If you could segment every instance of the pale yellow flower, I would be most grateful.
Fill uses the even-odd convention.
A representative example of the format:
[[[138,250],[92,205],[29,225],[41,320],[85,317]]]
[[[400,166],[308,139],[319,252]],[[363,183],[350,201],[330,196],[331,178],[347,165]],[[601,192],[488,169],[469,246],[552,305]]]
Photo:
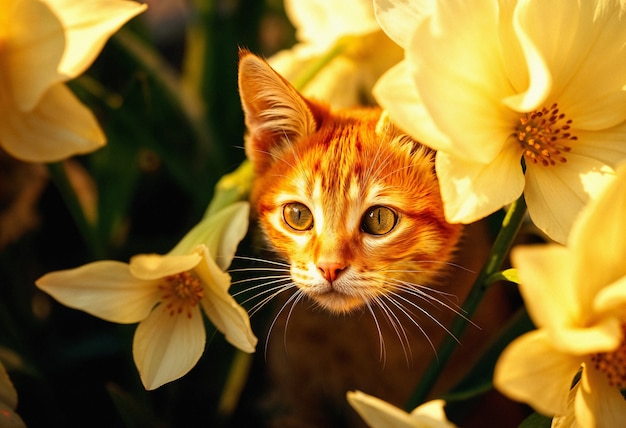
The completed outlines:
[[[20,416],[15,413],[18,398],[17,393],[9,377],[3,364],[0,362],[0,427],[7,428],[25,428],[26,426]]]
[[[301,91],[306,95],[328,103],[335,107],[350,107],[375,102],[371,98],[371,89],[379,77],[390,67],[402,59],[402,50],[383,33],[376,21],[371,0],[347,0],[338,2],[331,0],[285,0],[285,11],[296,29],[297,44],[290,49],[279,52],[269,59],[269,64],[288,80],[297,85],[304,76],[331,51],[341,44],[343,50],[331,59]]]
[[[443,408],[446,403],[442,400],[433,400],[421,405],[409,413],[378,398],[364,393],[360,391],[347,392],[347,399],[350,404],[371,428],[453,428],[456,426],[448,421]]]
[[[438,150],[436,165],[447,219],[451,222],[470,223],[488,215],[524,194],[531,218],[538,227],[558,242],[565,242],[578,211],[612,178],[614,165],[626,157],[626,12],[621,0],[555,1],[529,0],[429,1],[375,0],[380,25],[405,51],[405,60],[386,73],[374,88],[374,95],[396,123],[418,140]]]
[[[201,307],[210,320],[225,336],[230,343],[245,352],[254,352],[257,340],[252,331],[247,313],[228,292],[231,277],[224,270],[230,265],[238,244],[247,231],[249,208],[249,202],[236,202],[207,217],[186,235],[175,248],[166,255],[146,254],[134,256],[128,264],[115,261],[98,261],[73,269],[48,273],[36,281],[37,286],[65,305],[116,323],[139,323],[134,337],[133,356],[144,386],[150,390],[181,377],[194,367],[204,351],[206,336]]]
[[[0,0],[0,116],[0,146],[12,155],[23,160],[31,161],[50,162],[95,150],[105,143],[105,137],[94,116],[63,83],[81,74],[89,67],[101,50],[108,38],[130,19],[145,10],[146,6],[133,1],[117,0]]]
[[[512,253],[513,265],[518,269],[521,293],[529,313],[538,329],[519,337],[503,352],[496,366],[494,381],[496,387],[511,398],[528,403],[541,413],[549,416],[556,415],[559,426],[603,427],[621,427],[626,419],[626,403],[620,391],[626,389],[626,236],[626,167],[620,167],[614,182],[582,211],[572,230],[568,247],[553,244],[531,247],[517,247]],[[581,378],[571,392],[572,383],[578,371]]]

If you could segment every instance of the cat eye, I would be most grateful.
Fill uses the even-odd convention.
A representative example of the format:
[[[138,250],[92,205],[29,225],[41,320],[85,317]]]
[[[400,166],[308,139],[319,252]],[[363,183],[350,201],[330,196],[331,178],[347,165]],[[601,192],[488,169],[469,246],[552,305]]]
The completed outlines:
[[[396,212],[390,208],[383,206],[374,206],[369,208],[368,208],[362,218],[361,225],[362,231],[372,235],[383,235],[388,233],[397,225],[398,216]]]
[[[295,202],[291,203],[288,203],[283,206],[283,218],[286,224],[296,231],[305,231],[310,229],[313,225],[313,216],[309,208],[302,203]]]

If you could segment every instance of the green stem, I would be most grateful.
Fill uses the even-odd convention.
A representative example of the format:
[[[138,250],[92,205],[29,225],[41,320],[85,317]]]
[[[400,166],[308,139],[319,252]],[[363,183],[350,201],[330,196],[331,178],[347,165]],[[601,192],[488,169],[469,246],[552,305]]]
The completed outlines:
[[[514,239],[518,232],[526,212],[526,205],[523,195],[511,205],[503,221],[502,226],[495,240],[484,266],[478,275],[466,299],[461,312],[454,320],[450,328],[450,335],[446,336],[438,350],[436,358],[433,359],[406,406],[407,410],[411,410],[423,403],[443,370],[448,360],[458,344],[457,339],[461,337],[489,287],[486,280],[499,270],[501,265],[509,251]]]
[[[299,91],[302,91],[310,81],[312,81],[322,69],[328,65],[332,60],[343,52],[347,47],[352,39],[347,37],[337,41],[333,47],[321,57],[317,59],[307,68],[292,81],[292,85]]]
[[[96,225],[89,222],[81,205],[77,195],[68,177],[63,163],[52,163],[48,165],[50,175],[75,222],[77,227],[83,238],[87,247],[90,251],[93,259],[99,259],[104,257],[105,253],[105,249],[101,241],[98,236]]]

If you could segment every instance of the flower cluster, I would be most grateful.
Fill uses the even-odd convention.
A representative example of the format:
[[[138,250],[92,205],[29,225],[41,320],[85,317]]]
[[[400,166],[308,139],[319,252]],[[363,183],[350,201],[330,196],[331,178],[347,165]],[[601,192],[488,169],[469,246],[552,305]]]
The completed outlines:
[[[278,72],[289,80],[306,95],[325,101],[335,107],[354,107],[362,104],[365,98],[366,102],[374,102],[370,94],[374,84],[385,71],[402,58],[402,51],[381,29],[376,20],[372,0],[348,0],[340,2],[329,0],[285,0],[285,10],[296,29],[297,44],[290,49],[281,51],[270,58],[269,62]]]
[[[520,337],[505,350],[496,367],[495,386],[513,398],[530,404],[541,413],[571,421],[576,420],[579,426],[620,426],[626,418],[626,403],[621,391],[626,390],[626,248],[623,234],[626,230],[626,165],[619,168],[616,180],[604,190],[601,196],[586,207],[573,228],[567,248],[556,244],[515,248],[511,259],[518,270],[520,289],[528,311],[538,329]]]
[[[579,2],[511,1],[481,0],[475,3],[458,0],[416,2],[420,7],[405,1],[375,0],[379,20],[386,33],[404,49],[405,58],[382,77],[373,90],[376,98],[398,124],[415,138],[437,150],[436,167],[448,221],[470,223],[498,210],[524,194],[532,221],[552,239],[564,243],[579,211],[613,176],[613,169],[626,155],[626,28],[622,3],[615,0],[603,0]]]
[[[73,269],[48,273],[36,281],[37,286],[65,305],[82,310],[108,321],[119,323],[139,323],[133,342],[133,356],[144,386],[148,389],[154,389],[179,378],[191,370],[199,360],[205,348],[206,337],[201,308],[215,326],[222,332],[230,343],[245,352],[254,352],[257,340],[251,330],[247,313],[228,293],[231,278],[224,270],[230,265],[239,242],[247,232],[249,204],[245,202],[236,202],[207,217],[197,225],[166,255],[144,254],[133,257],[129,264],[115,261],[98,261]]]

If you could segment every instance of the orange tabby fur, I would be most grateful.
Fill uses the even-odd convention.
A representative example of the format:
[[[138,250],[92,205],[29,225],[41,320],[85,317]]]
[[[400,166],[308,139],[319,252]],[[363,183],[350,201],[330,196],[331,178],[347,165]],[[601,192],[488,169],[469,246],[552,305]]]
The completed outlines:
[[[273,410],[270,426],[323,427],[341,421],[338,426],[359,426],[359,417],[346,405],[345,392],[357,388],[402,407],[433,355],[465,294],[489,244],[481,224],[462,230],[462,226],[446,223],[434,169],[434,152],[405,135],[374,107],[333,112],[328,106],[305,98],[261,59],[244,51],[240,60],[240,92],[247,125],[246,153],[254,167],[256,178],[251,197],[254,214],[267,243],[278,256],[289,263],[291,278],[297,287],[298,298],[286,302],[289,314],[282,314],[273,328],[284,333],[269,338],[267,361],[270,379],[266,404]],[[460,353],[439,388],[449,387],[475,356],[478,347],[487,337],[475,328],[465,340],[474,345]],[[387,207],[398,218],[392,228],[382,235],[372,235],[364,225],[364,215],[373,207]],[[285,205],[294,203],[311,211],[312,223],[305,230],[295,230],[285,220]],[[489,310],[488,319],[498,322],[508,313],[506,306]],[[471,245],[470,251],[456,253],[460,241],[460,247]]]

